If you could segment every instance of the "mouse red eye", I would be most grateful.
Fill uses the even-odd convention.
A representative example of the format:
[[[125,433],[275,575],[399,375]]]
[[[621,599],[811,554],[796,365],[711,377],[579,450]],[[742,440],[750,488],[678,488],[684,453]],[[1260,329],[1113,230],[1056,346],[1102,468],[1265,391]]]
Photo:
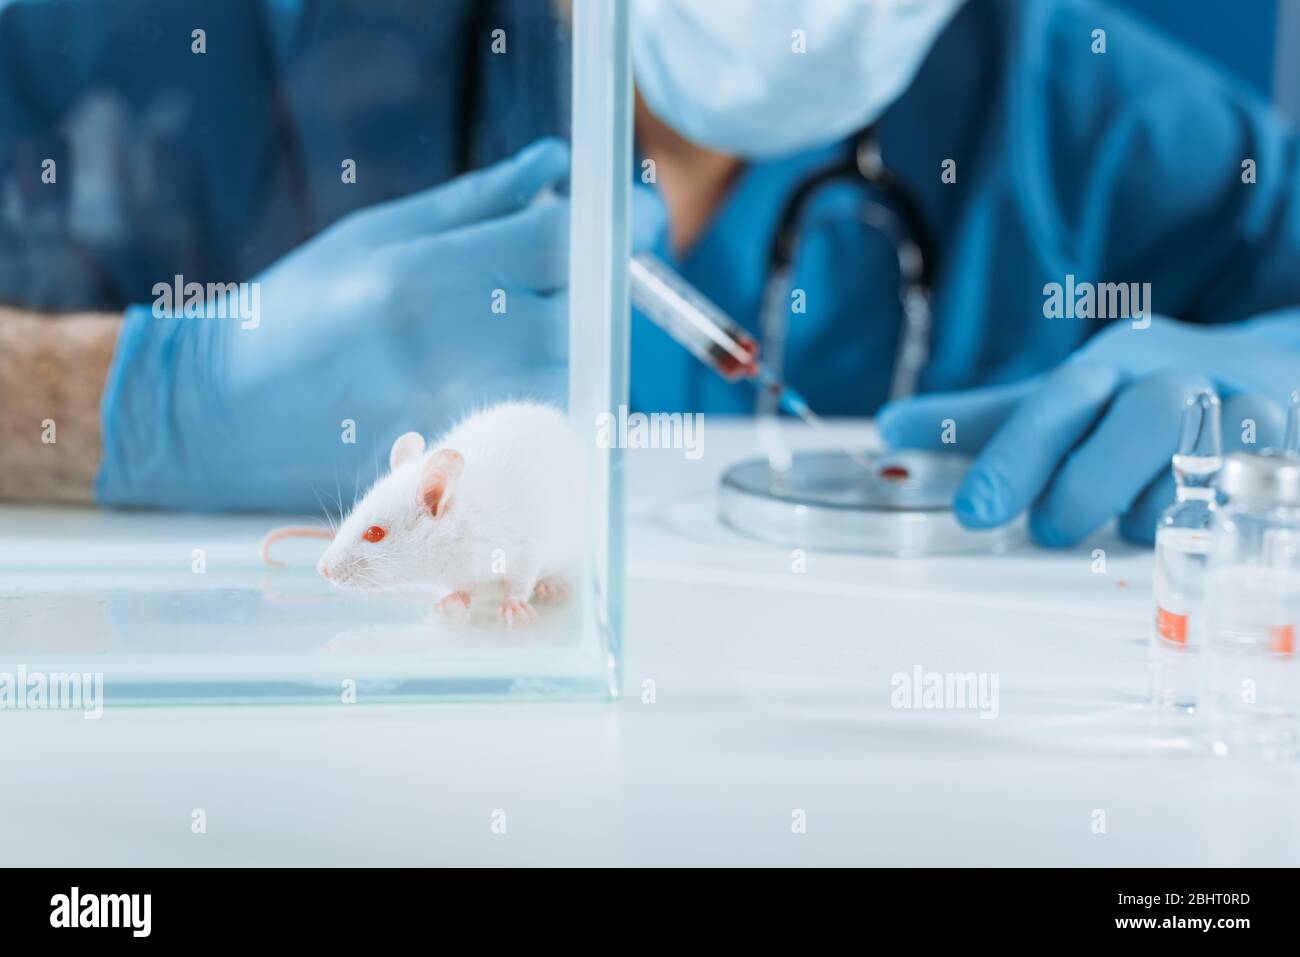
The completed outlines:
[[[373,543],[378,542],[384,538],[386,534],[386,530],[382,527],[375,525],[367,528],[363,534],[363,538],[367,541]]]

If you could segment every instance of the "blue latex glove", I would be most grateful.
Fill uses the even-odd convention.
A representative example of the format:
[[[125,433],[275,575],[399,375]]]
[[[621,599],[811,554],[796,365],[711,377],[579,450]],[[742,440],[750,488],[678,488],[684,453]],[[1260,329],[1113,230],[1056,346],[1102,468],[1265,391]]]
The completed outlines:
[[[568,203],[530,204],[539,190],[566,175],[568,147],[552,139],[537,142],[510,159],[425,192],[351,213],[256,277],[261,307],[252,321],[227,298],[225,312],[242,318],[155,318],[150,305],[128,309],[103,404],[104,458],[95,489],[101,504],[209,509],[264,508],[314,511],[323,504],[346,509],[356,492],[385,468],[389,443],[405,430],[436,434],[477,403],[523,395],[563,401],[567,350]],[[657,209],[637,207],[642,229],[654,233]]]
[[[1152,543],[1159,514],[1175,497],[1169,463],[1177,442],[1185,397],[1208,385],[1217,389],[1222,399],[1225,451],[1250,444],[1252,422],[1256,448],[1280,442],[1287,394],[1300,385],[1300,313],[1288,312],[1243,323],[1220,326],[1198,326],[1157,318],[1144,330],[1124,322],[1110,325],[1054,371],[1022,382],[961,392],[920,396],[892,403],[882,409],[877,420],[883,440],[892,447],[952,450],[978,456],[954,500],[955,515],[967,527],[979,529],[1003,525],[1028,509],[1030,534],[1040,544],[1058,548],[1076,543],[1117,515],[1122,536],[1138,542]],[[956,443],[944,443],[945,420],[953,420]]]

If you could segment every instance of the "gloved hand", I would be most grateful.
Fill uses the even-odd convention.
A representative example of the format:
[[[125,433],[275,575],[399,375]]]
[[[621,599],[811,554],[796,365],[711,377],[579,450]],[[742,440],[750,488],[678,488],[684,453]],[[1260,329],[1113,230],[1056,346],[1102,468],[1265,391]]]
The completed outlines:
[[[421,193],[353,212],[255,277],[240,301],[229,294],[210,304],[235,318],[156,318],[148,305],[128,309],[103,402],[104,457],[95,491],[101,504],[213,509],[264,508],[313,511],[326,503],[344,510],[357,490],[380,472],[392,439],[410,429],[436,435],[475,405],[502,397],[524,395],[563,401],[567,350],[568,202],[529,204],[539,190],[565,176],[569,160],[566,144],[553,139],[538,141],[510,159]],[[638,207],[644,230],[654,232],[655,207]]]
[[[1176,448],[1185,398],[1203,387],[1214,386],[1223,401],[1224,453],[1238,447],[1263,448],[1281,441],[1286,395],[1300,384],[1300,314],[1290,312],[1242,323],[1207,327],[1154,318],[1149,328],[1133,328],[1128,322],[1110,325],[1052,372],[1022,382],[954,393],[919,396],[891,403],[880,411],[877,421],[883,440],[891,447],[948,450],[978,455],[953,502],[958,520],[977,530],[1003,525],[1028,508],[1030,535],[1043,546],[1062,547],[1076,543],[1117,515],[1122,536],[1143,543],[1152,543],[1158,517],[1175,496],[1169,461]],[[945,420],[951,420],[957,441],[944,443]]]

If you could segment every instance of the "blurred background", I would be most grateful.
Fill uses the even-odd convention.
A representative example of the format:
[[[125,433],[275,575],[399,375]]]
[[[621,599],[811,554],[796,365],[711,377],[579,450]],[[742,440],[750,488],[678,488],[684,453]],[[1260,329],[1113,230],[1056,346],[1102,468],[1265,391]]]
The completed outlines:
[[[1196,3],[1185,0],[1113,0],[1116,4],[1143,16],[1192,48],[1203,52],[1234,71],[1256,89],[1272,97],[1279,109],[1294,121],[1300,121],[1300,0],[1237,0],[1231,3]]]

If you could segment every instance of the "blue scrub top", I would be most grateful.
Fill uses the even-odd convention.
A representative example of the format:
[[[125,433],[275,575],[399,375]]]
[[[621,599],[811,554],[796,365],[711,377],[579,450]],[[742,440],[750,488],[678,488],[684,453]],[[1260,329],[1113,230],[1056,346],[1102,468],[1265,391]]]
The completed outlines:
[[[0,0],[0,301],[38,309],[114,309],[149,298],[156,277],[180,273],[203,281],[248,278],[352,209],[419,190],[511,153],[547,132],[565,134],[566,76],[555,68],[562,46],[549,6],[528,0],[374,0],[366,3],[278,0],[191,0],[182,6],[150,0]],[[933,240],[935,330],[922,390],[947,390],[1021,378],[1057,364],[1100,327],[1100,321],[1044,317],[1044,285],[1065,282],[1151,282],[1154,311],[1194,322],[1230,322],[1300,301],[1300,143],[1253,91],[1119,11],[1085,0],[970,0],[939,39],[910,89],[882,118],[883,158],[912,194]],[[888,394],[900,319],[898,265],[893,244],[858,222],[861,187],[839,182],[817,193],[805,214],[793,285],[803,291],[806,313],[790,315],[787,376],[824,414],[870,414]],[[677,265],[686,277],[744,324],[757,331],[767,251],[782,207],[805,176],[849,151],[843,144],[747,167],[712,224]],[[633,322],[633,405],[646,410],[749,411],[752,390],[720,381],[640,316]],[[76,191],[44,191],[32,172],[48,156],[79,183]],[[472,60],[467,52],[499,25],[512,37],[509,55]],[[197,25],[207,30],[207,54],[192,55],[188,38]],[[358,184],[340,183],[340,158],[357,160]],[[1106,30],[1106,53],[1093,52],[1096,29]],[[956,162],[956,182],[943,182],[944,161]],[[1242,182],[1245,160],[1255,163],[1256,182]]]

